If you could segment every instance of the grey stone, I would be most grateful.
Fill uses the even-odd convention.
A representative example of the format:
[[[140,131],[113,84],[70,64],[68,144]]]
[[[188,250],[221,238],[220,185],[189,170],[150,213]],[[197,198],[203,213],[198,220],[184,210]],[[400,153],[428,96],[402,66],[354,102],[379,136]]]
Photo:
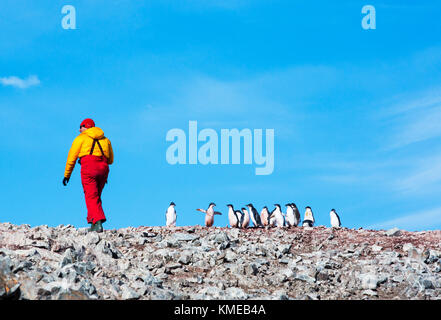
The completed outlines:
[[[122,285],[121,288],[121,299],[126,300],[136,300],[140,298],[140,294],[135,291],[135,290],[131,288],[126,285]]]
[[[308,283],[312,284],[316,282],[316,279],[308,275],[304,274],[295,274],[295,279],[307,282]]]
[[[386,236],[400,236],[402,234],[401,230],[395,227],[394,228],[387,230],[385,233]]]
[[[361,274],[359,277],[361,281],[361,288],[364,289],[368,289],[373,290],[377,288],[379,283],[379,280],[377,276],[373,274]]]
[[[185,233],[175,233],[174,235],[173,233],[172,239],[178,241],[191,241],[195,240],[199,238],[199,236],[191,234]]]
[[[218,233],[217,233],[214,238],[214,242],[218,244],[229,243],[230,240],[227,234],[228,233],[222,232]]]
[[[243,300],[247,298],[248,296],[244,291],[243,289],[235,287],[230,287],[225,290],[225,293],[228,298],[228,299],[239,300]]]

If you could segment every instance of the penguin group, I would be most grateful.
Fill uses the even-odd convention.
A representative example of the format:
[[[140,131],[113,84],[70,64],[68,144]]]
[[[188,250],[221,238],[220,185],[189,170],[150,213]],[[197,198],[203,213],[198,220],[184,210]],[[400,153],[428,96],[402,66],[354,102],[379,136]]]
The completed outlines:
[[[251,221],[254,228],[271,227],[286,227],[288,228],[300,226],[301,219],[299,211],[295,203],[289,203],[285,204],[286,212],[284,213],[280,204],[274,204],[275,208],[270,212],[267,206],[264,206],[259,215],[259,213],[252,203],[249,203],[237,211],[232,204],[227,204],[229,226],[232,228],[248,228]],[[205,213],[205,226],[210,227],[214,225],[214,215],[222,215],[222,213],[214,210],[215,203],[211,202],[207,209],[195,209],[200,212]],[[176,219],[177,215],[174,202],[171,202],[166,212],[166,227],[172,227],[176,226]],[[315,222],[314,215],[310,206],[305,207],[304,218],[301,227],[313,227]],[[335,209],[330,210],[330,219],[331,227],[337,228],[341,228],[341,220]]]

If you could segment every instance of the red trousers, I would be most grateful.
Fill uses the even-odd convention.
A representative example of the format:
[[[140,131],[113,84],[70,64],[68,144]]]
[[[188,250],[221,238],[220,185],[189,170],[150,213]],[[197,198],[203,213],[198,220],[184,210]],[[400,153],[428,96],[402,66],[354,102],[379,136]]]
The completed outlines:
[[[106,158],[102,156],[87,155],[81,158],[81,176],[87,209],[87,223],[95,223],[100,220],[105,223],[106,219],[102,207],[101,194],[107,180],[109,169]]]

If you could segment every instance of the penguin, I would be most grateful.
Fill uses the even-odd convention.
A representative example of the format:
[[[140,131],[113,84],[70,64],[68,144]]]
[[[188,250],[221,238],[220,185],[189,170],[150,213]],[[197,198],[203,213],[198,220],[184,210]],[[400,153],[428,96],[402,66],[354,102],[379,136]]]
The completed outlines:
[[[242,213],[241,218],[241,223],[240,221],[241,228],[248,228],[248,227],[250,220],[250,216],[246,208],[241,208]]]
[[[336,209],[331,209],[330,214],[330,219],[332,228],[333,227],[341,227],[341,221],[339,217],[339,216],[335,210]]]
[[[305,213],[303,222],[302,226],[305,227],[313,227],[315,221],[313,215],[311,208],[308,205],[305,209]]]
[[[232,204],[228,204],[227,207],[229,208],[228,215],[229,222],[231,227],[241,227],[239,226],[240,222],[240,218],[241,214],[240,211],[235,211],[233,206]]]
[[[286,213],[285,217],[286,225],[287,227],[291,227],[294,226],[295,219],[294,210],[290,203],[286,204],[285,203],[286,209]]]
[[[272,226],[283,227],[285,224],[285,219],[281,210],[280,204],[273,204],[275,205],[275,209],[271,212],[270,217],[270,225]]]
[[[242,228],[242,223],[243,221],[242,216],[243,214],[241,210],[234,210],[234,213],[238,221],[237,226],[235,227],[240,228]]]
[[[292,224],[296,227],[300,224],[301,216],[300,218],[300,213],[296,205],[294,204],[296,203],[291,203],[291,206],[294,212],[294,224]]]
[[[175,208],[175,203],[173,202],[171,202],[167,210],[166,211],[166,226],[169,227],[173,226],[174,227],[176,226],[176,222],[177,214]]]
[[[250,203],[246,205],[248,207],[249,213],[251,220],[253,223],[255,227],[259,227],[263,226],[260,215],[251,203]]]
[[[269,224],[269,218],[270,214],[268,209],[267,206],[264,206],[260,214],[261,219],[263,227],[264,226],[268,226]]]
[[[214,221],[214,215],[221,215],[221,213],[213,210],[216,205],[215,203],[211,202],[207,210],[201,209],[195,209],[198,211],[205,213],[205,225],[206,227],[210,227],[213,225]]]

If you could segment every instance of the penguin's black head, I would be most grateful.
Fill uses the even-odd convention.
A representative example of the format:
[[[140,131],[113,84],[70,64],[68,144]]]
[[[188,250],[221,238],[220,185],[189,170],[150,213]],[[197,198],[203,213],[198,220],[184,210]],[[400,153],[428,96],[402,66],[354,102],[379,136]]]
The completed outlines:
[[[274,206],[278,207],[279,208],[280,208],[280,204],[274,204]]]
[[[295,208],[296,208],[298,207],[294,204],[296,203],[291,203],[291,206]]]
[[[252,207],[254,206],[250,203],[245,206]]]
[[[227,204],[227,207],[229,207],[233,208],[233,205],[231,204]]]
[[[292,205],[290,204],[292,203],[288,203],[284,205],[287,207]]]
[[[170,206],[176,206],[174,202],[172,202],[171,201]]]
[[[306,207],[304,208],[306,209],[310,209],[312,208],[308,206]]]
[[[242,211],[246,211],[247,209],[243,207],[241,209]]]
[[[216,206],[216,204],[212,202],[208,205],[211,206]]]
[[[331,213],[333,210],[335,213],[335,209],[331,209]]]

